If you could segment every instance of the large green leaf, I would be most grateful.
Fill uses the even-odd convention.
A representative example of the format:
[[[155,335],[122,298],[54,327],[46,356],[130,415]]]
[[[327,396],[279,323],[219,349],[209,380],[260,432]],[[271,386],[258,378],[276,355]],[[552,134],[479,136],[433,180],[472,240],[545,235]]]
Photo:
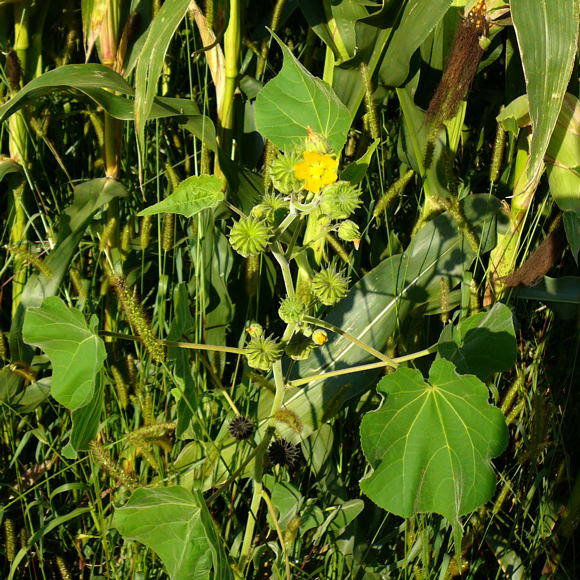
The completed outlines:
[[[511,0],[510,7],[526,81],[533,130],[528,165],[529,186],[538,181],[543,167],[543,159],[561,108],[574,63],[577,48],[580,7],[579,0]]]
[[[447,325],[442,332],[438,344],[438,351],[441,356],[454,363],[458,371],[463,374],[474,374],[484,381],[490,374],[512,368],[515,362],[517,351],[515,333],[511,310],[503,304],[497,302],[490,310],[484,313],[479,313],[462,320],[456,325]]]
[[[71,417],[72,423],[72,427],[69,441],[62,451],[63,456],[69,459],[76,459],[78,456],[78,451],[88,451],[90,442],[97,436],[99,429],[104,400],[104,387],[100,372],[96,377],[96,384],[92,398],[87,404],[80,408],[73,411]]]
[[[351,120],[349,112],[327,83],[311,75],[299,62],[285,45],[279,41],[284,57],[283,65],[279,74],[265,85],[256,98],[255,115],[257,128],[263,136],[269,139],[280,149],[286,150],[302,142],[308,136],[308,127],[325,138],[335,151],[340,151],[345,143]]]
[[[430,370],[429,382],[425,382],[420,372],[412,369],[402,368],[381,380],[377,388],[386,398],[380,410],[365,415],[361,425],[361,442],[364,453],[374,471],[360,482],[361,490],[382,508],[403,517],[410,517],[421,512],[433,512],[441,514],[454,524],[463,515],[475,509],[491,498],[495,487],[495,478],[489,460],[501,453],[507,444],[507,430],[503,416],[500,410],[488,404],[488,390],[475,376],[458,374],[451,362],[440,358],[434,362]]]
[[[354,285],[347,297],[330,311],[325,320],[380,351],[411,308],[427,302],[440,292],[440,277],[460,281],[463,271],[469,267],[474,257],[472,250],[458,233],[456,225],[448,214],[443,214],[425,226],[416,236],[403,255],[394,256],[385,260]],[[284,405],[302,418],[304,426],[303,438],[307,436],[324,421],[335,414],[347,400],[368,390],[380,371],[368,371],[314,381],[298,389],[287,391]],[[375,361],[369,354],[344,337],[331,335],[327,344],[313,353],[310,358],[294,365],[291,374],[292,378],[315,376],[325,373]],[[482,241],[482,248],[489,250],[495,243],[495,217],[499,209],[499,200],[486,195],[477,195],[464,199],[463,210]],[[263,413],[269,409],[268,393],[264,393],[260,403]],[[289,430],[284,435],[291,438],[296,436]]]
[[[138,215],[141,216],[153,215],[161,213],[172,213],[183,215],[188,218],[203,210],[216,207],[220,202],[224,200],[224,183],[219,177],[207,175],[189,177],[178,185],[173,193],[160,202],[141,211]]]
[[[193,494],[182,487],[175,486],[170,488],[138,489],[131,497],[125,506],[115,511],[112,524],[126,538],[136,540],[146,545],[158,554],[162,560],[172,580],[220,579],[229,580],[233,577],[210,515],[200,494]],[[212,565],[215,572],[211,576]]]
[[[77,409],[89,403],[93,396],[95,386],[96,376],[106,357],[106,353],[104,343],[97,333],[98,320],[93,316],[88,327],[81,312],[67,307],[59,297],[48,297],[42,303],[40,307],[28,309],[25,316],[23,330],[24,339],[27,343],[41,348],[51,360],[53,371],[51,394],[59,403],[72,410]]]
[[[157,91],[158,81],[165,62],[166,52],[178,26],[185,15],[190,4],[190,0],[166,0],[150,25],[147,37],[139,56],[135,74],[135,121],[139,150],[142,156],[145,149],[145,123],[149,118]]]

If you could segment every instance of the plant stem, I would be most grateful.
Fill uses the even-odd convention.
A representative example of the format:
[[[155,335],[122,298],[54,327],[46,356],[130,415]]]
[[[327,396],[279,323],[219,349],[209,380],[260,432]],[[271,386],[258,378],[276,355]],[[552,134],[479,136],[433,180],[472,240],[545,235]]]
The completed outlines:
[[[437,349],[437,344],[426,349],[404,356],[395,358],[388,361],[384,361],[357,366],[303,378],[294,380],[287,383],[287,388],[295,388],[312,382],[346,374],[366,371],[376,369],[387,366],[398,366],[400,363],[418,358],[434,353]]]
[[[373,356],[386,363],[387,366],[391,366],[395,368],[398,366],[391,358],[372,347],[364,343],[352,335],[329,323],[310,316],[305,316],[304,321],[314,325],[316,325],[336,333],[350,341],[358,346]]]
[[[273,373],[276,390],[265,435],[257,450],[254,468],[254,487],[250,510],[240,555],[240,568],[244,568],[250,557],[257,514],[263,494],[263,486],[262,482],[263,474],[263,460],[269,443],[275,431],[275,414],[282,405],[286,388],[283,373],[281,360],[277,360],[273,366]]]
[[[186,342],[162,340],[158,339],[160,343],[166,346],[195,350],[202,350],[222,352],[230,353],[234,354],[245,355],[246,351],[244,348],[222,346],[220,345],[212,345]],[[116,333],[107,331],[101,331],[98,333],[102,336],[112,337],[124,340],[132,340],[138,342],[142,342],[141,337],[125,334]]]

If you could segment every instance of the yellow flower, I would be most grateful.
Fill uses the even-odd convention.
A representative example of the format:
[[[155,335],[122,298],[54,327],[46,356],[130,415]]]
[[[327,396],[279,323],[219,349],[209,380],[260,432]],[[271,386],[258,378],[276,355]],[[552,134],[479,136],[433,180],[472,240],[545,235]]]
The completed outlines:
[[[316,194],[321,188],[335,182],[338,177],[337,173],[338,161],[329,155],[320,153],[315,151],[305,151],[304,156],[304,161],[294,165],[294,173],[297,179],[303,180],[305,189]]]

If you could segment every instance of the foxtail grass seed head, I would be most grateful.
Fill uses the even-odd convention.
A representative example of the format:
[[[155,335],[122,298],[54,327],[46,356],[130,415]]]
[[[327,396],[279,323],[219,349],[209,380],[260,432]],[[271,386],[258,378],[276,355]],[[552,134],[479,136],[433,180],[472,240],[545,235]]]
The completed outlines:
[[[266,222],[262,221],[251,216],[249,217],[243,217],[238,221],[234,223],[230,231],[230,243],[235,251],[244,257],[260,254],[265,250],[270,240],[272,233],[271,229]]]
[[[246,348],[246,353],[248,365],[253,368],[266,371],[272,367],[273,363],[280,359],[283,353],[283,349],[279,342],[271,337],[260,336],[256,337],[252,336]]]
[[[284,439],[278,439],[273,441],[268,448],[268,457],[273,465],[288,466],[293,466],[298,460],[300,455],[300,451],[298,446]]]
[[[297,535],[299,531],[302,524],[302,518],[297,515],[290,519],[283,534],[284,540],[284,544],[287,551],[291,550]]]
[[[357,187],[346,181],[339,181],[327,187],[321,192],[320,207],[321,211],[332,219],[347,219],[362,203],[360,199],[361,194],[361,190]]]
[[[4,532],[5,548],[5,552],[7,560],[11,563],[14,561],[16,553],[16,534],[13,520],[9,518],[5,518],[3,524]]]
[[[500,174],[506,142],[506,132],[498,122],[494,144],[491,163],[490,166],[490,181],[493,185],[498,181]]]
[[[314,295],[323,305],[330,306],[335,304],[347,295],[348,291],[349,278],[338,272],[332,265],[317,273],[312,279],[312,283],[311,288]]]
[[[303,157],[301,153],[297,151],[291,151],[287,153],[278,155],[270,164],[269,171],[273,187],[282,194],[287,195],[300,192],[304,185],[302,180],[296,177],[294,167],[303,161]]]
[[[133,478],[124,471],[111,457],[109,453],[100,442],[94,440],[90,442],[89,447],[90,454],[95,463],[102,469],[108,473],[111,477],[126,486],[130,488],[135,486],[135,482]]]
[[[135,293],[128,288],[124,279],[120,276],[116,275],[112,275],[112,282],[119,298],[122,309],[126,316],[131,326],[141,339],[145,348],[153,360],[159,363],[165,361],[165,349],[155,336],[146,315],[143,307]]]
[[[272,393],[275,393],[276,389],[274,383],[270,381],[265,377],[261,374],[253,370],[248,371],[248,376],[251,381],[262,388],[266,389]]]
[[[75,268],[70,268],[68,274],[72,285],[78,297],[82,299],[86,298],[88,296],[87,287],[84,281],[81,276],[80,272]]]
[[[486,6],[485,0],[480,0],[459,23],[456,31],[445,69],[439,85],[429,105],[426,115],[426,120],[432,128],[430,142],[435,137],[445,121],[454,117],[467,93],[476,74],[478,65],[483,54],[480,40],[487,35]]]
[[[28,263],[36,269],[47,278],[52,278],[53,274],[52,270],[48,267],[44,261],[37,256],[33,254],[23,245],[8,245],[10,246],[5,246],[8,251],[17,258]]]
[[[5,360],[8,358],[7,353],[6,343],[3,331],[0,328],[0,360]]]
[[[282,299],[278,312],[280,317],[286,324],[296,323],[300,322],[306,313],[307,310],[306,306],[300,298],[296,295],[292,295]]]
[[[148,215],[141,218],[140,239],[140,248],[143,252],[148,248],[151,241],[152,225],[152,215]]]
[[[278,422],[283,423],[287,425],[297,434],[301,434],[303,430],[303,422],[294,411],[286,408],[280,408],[274,413],[273,418]]]
[[[449,303],[449,294],[450,290],[448,277],[442,275],[439,280],[440,292],[440,298],[441,320],[445,325],[449,319],[450,304]]]
[[[369,130],[372,139],[378,139],[380,135],[379,125],[376,108],[373,96],[373,90],[368,68],[367,63],[362,63],[360,67],[363,82],[365,89],[365,104]]]
[[[125,255],[129,253],[131,245],[131,241],[133,236],[133,226],[130,220],[129,222],[124,225],[121,233],[120,248],[121,252]]]
[[[56,556],[56,564],[59,571],[60,576],[62,580],[72,580],[72,577],[64,559],[60,556]]]
[[[168,252],[173,249],[174,235],[174,214],[170,213],[163,214],[162,239],[162,248],[164,252]]]
[[[99,252],[104,252],[109,244],[110,240],[112,239],[115,234],[118,222],[117,217],[111,217],[107,222],[102,232],[101,237],[99,241]]]
[[[228,427],[229,432],[234,439],[239,440],[243,440],[247,439],[251,436],[254,431],[254,425],[252,421],[245,416],[239,415],[233,419],[230,423]]]
[[[126,409],[128,405],[128,386],[121,372],[117,366],[111,365],[111,371],[115,384],[119,405],[122,409]]]

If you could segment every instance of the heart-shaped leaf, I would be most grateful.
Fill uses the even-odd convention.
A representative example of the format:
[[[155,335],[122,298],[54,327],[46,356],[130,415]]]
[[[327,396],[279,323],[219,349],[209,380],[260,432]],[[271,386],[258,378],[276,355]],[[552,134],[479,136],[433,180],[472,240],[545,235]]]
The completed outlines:
[[[188,218],[203,210],[215,207],[225,198],[223,193],[224,183],[218,177],[207,175],[200,176],[192,176],[180,183],[172,194],[160,202],[141,211],[138,215],[141,216],[153,215],[161,213],[173,213],[182,215]]]
[[[401,368],[381,380],[377,389],[387,397],[380,409],[364,416],[361,427],[361,441],[364,453],[374,471],[360,482],[361,490],[382,508],[403,517],[411,517],[418,512],[435,512],[441,514],[454,524],[461,515],[468,513],[487,501],[494,493],[495,479],[489,460],[500,454],[507,444],[507,430],[503,416],[500,410],[488,404],[488,390],[474,375],[458,375],[451,362],[440,358],[431,365],[429,383],[425,382],[419,370]]]
[[[476,314],[459,322],[457,326],[449,325],[445,327],[441,334],[438,345],[438,351],[441,356],[454,363],[458,371],[463,374],[474,374],[484,381],[490,374],[512,368],[516,358],[516,340],[511,310],[503,304],[497,302],[488,312]]]
[[[58,297],[47,297],[38,308],[29,308],[25,315],[23,330],[24,339],[28,344],[40,347],[51,360],[53,371],[51,394],[59,403],[72,410],[82,407],[92,399],[95,386],[96,376],[106,357],[105,345],[96,332],[97,321],[95,316],[88,327],[81,311],[70,308]]]
[[[176,486],[171,488],[138,489],[131,497],[127,504],[115,512],[112,525],[126,538],[136,540],[146,545],[158,554],[162,560],[172,580],[190,580],[216,578],[222,580],[229,580],[233,578],[227,559],[216,533],[213,522],[202,497],[194,495],[183,487]],[[210,576],[213,565],[214,575]]]
[[[294,147],[308,136],[308,127],[326,139],[333,150],[340,151],[345,143],[350,124],[350,113],[328,84],[310,74],[299,62],[285,45],[278,40],[284,55],[284,61],[280,73],[265,85],[256,98],[255,117],[257,128],[262,135],[273,142],[278,148],[285,150]]]

